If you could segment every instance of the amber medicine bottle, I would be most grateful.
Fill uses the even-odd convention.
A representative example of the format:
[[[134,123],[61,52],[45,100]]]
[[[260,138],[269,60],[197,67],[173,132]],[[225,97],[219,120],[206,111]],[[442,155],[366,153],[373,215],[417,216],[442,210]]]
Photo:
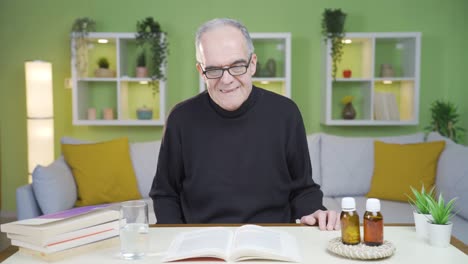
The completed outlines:
[[[344,197],[342,200],[342,211],[340,215],[341,227],[342,239],[342,243],[350,245],[355,245],[360,243],[360,235],[359,216],[357,212],[354,198],[348,197]]]
[[[379,246],[383,244],[383,217],[380,211],[380,200],[373,198],[369,198],[366,203],[366,211],[364,215],[363,225],[364,231],[364,243],[369,246]]]

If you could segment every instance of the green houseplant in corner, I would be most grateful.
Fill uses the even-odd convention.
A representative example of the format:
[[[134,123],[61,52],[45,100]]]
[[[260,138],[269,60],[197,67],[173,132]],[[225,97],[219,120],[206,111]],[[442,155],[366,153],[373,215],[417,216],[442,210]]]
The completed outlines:
[[[332,71],[332,76],[334,79],[336,78],[337,66],[341,59],[343,52],[343,48],[344,44],[342,41],[345,34],[344,23],[345,25],[346,14],[340,9],[325,9],[322,15],[321,27],[322,31],[322,35],[325,42],[330,40],[331,44]]]
[[[445,203],[442,193],[441,192],[437,200],[433,197],[426,197],[429,204],[430,211],[433,219],[429,222],[428,231],[429,239],[429,243],[434,246],[441,247],[447,247],[450,243],[450,241],[453,224],[450,220],[454,215],[454,208],[456,197]]]
[[[430,203],[427,197],[433,197],[434,193],[434,187],[427,192],[423,185],[420,191],[410,186],[414,198],[408,194],[409,203],[414,209],[413,213],[415,224],[416,231],[418,236],[424,238],[428,238],[428,220],[432,220],[432,217],[430,213]]]
[[[430,125],[425,128],[428,132],[435,131],[444,136],[449,138],[455,142],[461,142],[465,131],[466,130],[458,125],[459,120],[460,116],[456,105],[448,101],[437,100],[432,103],[430,108],[431,116],[431,121]]]

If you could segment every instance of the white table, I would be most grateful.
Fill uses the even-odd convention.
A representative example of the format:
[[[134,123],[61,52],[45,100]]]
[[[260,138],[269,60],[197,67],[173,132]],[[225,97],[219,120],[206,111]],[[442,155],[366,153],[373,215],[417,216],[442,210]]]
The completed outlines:
[[[468,256],[458,249],[451,245],[446,248],[431,247],[428,243],[417,237],[414,227],[393,227],[385,227],[384,234],[384,239],[391,241],[396,246],[396,251],[394,255],[389,258],[377,261],[380,263],[421,263],[454,264],[461,263],[468,264]],[[182,231],[187,231],[202,228],[204,227],[159,227],[150,229],[150,250],[155,253],[141,260],[133,261],[127,261],[119,258],[119,246],[95,250],[82,255],[78,255],[64,260],[53,262],[59,264],[98,263],[100,264],[113,263],[149,263],[154,264],[161,263],[161,254],[165,251],[176,234]],[[293,235],[297,238],[301,254],[305,263],[329,264],[340,263],[359,263],[362,261],[351,260],[334,255],[326,250],[327,246],[329,240],[341,235],[340,231],[320,231],[317,227],[295,226],[277,226],[272,228],[286,231]],[[2,263],[9,264],[22,264],[45,263],[40,259],[17,252]],[[189,262],[185,261],[175,263],[193,263],[200,264],[227,263],[214,261],[204,262]],[[273,263],[277,264],[282,262],[255,261],[239,262],[240,263],[257,263],[262,264],[269,263]]]

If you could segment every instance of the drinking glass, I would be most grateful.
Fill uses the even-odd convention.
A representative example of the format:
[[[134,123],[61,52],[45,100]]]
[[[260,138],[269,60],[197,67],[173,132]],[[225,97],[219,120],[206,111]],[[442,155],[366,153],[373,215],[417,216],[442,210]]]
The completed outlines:
[[[121,255],[123,259],[131,260],[140,259],[144,257],[148,249],[149,234],[148,233],[149,229],[148,220],[148,206],[145,201],[137,200],[135,201],[128,201],[121,203],[120,214],[120,233]]]

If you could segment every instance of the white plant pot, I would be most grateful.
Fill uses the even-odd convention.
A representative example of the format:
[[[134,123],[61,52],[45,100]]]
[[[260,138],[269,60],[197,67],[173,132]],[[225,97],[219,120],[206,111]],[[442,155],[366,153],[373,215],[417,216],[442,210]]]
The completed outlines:
[[[426,239],[428,238],[428,224],[429,226],[428,220],[432,220],[432,215],[428,214],[424,214],[418,213],[415,211],[413,211],[414,220],[415,224],[416,232],[417,232],[417,236],[421,238]]]
[[[450,222],[449,223],[445,225],[441,225],[429,223],[428,222],[429,240],[429,244],[436,247],[447,247],[450,243],[453,224],[454,223]]]

